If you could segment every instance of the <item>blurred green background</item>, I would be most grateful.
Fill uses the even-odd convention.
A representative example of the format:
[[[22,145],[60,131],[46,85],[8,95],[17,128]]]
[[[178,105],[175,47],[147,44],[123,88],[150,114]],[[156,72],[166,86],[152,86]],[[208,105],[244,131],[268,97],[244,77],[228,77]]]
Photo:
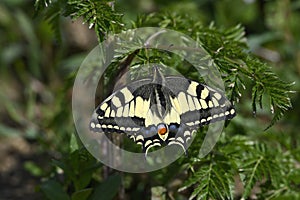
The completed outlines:
[[[35,15],[34,1],[14,0],[1,0],[0,5],[0,121],[0,199],[43,199],[42,194],[38,192],[40,183],[47,177],[55,176],[59,181],[59,169],[53,165],[52,160],[61,160],[70,150],[71,135],[75,132],[72,119],[71,104],[73,78],[83,59],[98,43],[95,33],[79,19],[75,21],[59,16],[59,24],[50,24],[43,16]],[[275,72],[286,82],[296,82],[292,89],[297,92],[291,95],[293,107],[284,117],[281,121],[271,128],[272,136],[267,136],[280,140],[285,144],[298,148],[300,125],[299,121],[300,105],[299,101],[300,45],[300,1],[294,0],[237,0],[233,1],[225,0],[187,0],[179,1],[147,0],[143,1],[125,0],[115,1],[115,9],[124,14],[123,20],[129,25],[131,20],[136,20],[137,15],[163,11],[185,14],[200,21],[204,26],[214,22],[216,27],[227,28],[240,24],[245,27],[247,40],[251,51],[270,65]],[[266,127],[266,121],[270,120],[270,116],[265,119],[263,114],[259,119],[252,116],[250,92],[246,91],[238,107],[238,112],[242,117],[236,118],[236,127],[242,127],[245,133],[258,137],[264,137],[261,130]],[[144,186],[136,186],[137,190],[150,184],[142,175],[137,179],[144,180]],[[132,180],[138,175],[132,175]],[[91,162],[96,162],[91,158]],[[266,110],[261,113],[270,111]]]

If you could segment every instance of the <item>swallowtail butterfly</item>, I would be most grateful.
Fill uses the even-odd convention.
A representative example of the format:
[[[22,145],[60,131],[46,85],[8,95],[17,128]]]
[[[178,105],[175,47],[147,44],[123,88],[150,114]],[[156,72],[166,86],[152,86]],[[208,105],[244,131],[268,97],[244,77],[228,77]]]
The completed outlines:
[[[200,127],[220,120],[228,120],[234,117],[236,112],[232,105],[221,92],[203,84],[178,76],[171,76],[165,77],[157,67],[154,67],[153,79],[144,79],[136,81],[116,91],[103,101],[95,110],[90,125],[90,129],[94,132],[117,133],[125,133],[138,144],[142,144],[143,150],[147,155],[148,150],[155,146],[160,146],[163,144],[170,145],[174,144],[179,145],[186,151],[187,144],[188,140],[192,138],[192,133]]]

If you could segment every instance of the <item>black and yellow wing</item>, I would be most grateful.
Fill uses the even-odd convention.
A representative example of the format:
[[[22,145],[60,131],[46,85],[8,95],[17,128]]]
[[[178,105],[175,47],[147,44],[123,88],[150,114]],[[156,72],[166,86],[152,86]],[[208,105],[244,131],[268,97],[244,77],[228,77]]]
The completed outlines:
[[[136,81],[117,91],[110,96],[97,107],[90,123],[90,129],[95,132],[118,133],[125,133],[137,143],[143,145],[143,150],[146,154],[149,149],[155,146],[160,146],[163,144],[170,145],[174,144],[179,145],[186,151],[187,142],[192,136],[192,132],[196,130],[201,126],[222,120],[228,120],[234,117],[236,113],[232,105],[226,98],[224,94],[206,85],[181,77],[174,76],[168,77],[164,77],[156,67],[154,79],[145,79]]]

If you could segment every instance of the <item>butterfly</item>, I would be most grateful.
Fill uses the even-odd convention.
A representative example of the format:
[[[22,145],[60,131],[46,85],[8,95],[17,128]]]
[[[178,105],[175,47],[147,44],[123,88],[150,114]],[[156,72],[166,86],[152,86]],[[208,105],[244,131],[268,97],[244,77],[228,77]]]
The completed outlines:
[[[156,146],[169,145],[179,145],[186,153],[188,141],[192,138],[192,134],[202,126],[221,120],[230,120],[237,114],[231,102],[227,99],[223,93],[206,85],[178,76],[164,76],[158,67],[154,67],[153,77],[135,81],[116,91],[103,101],[95,110],[89,125],[91,131],[95,132],[116,133],[124,133],[136,143],[142,145],[143,151],[146,155],[150,149]]]

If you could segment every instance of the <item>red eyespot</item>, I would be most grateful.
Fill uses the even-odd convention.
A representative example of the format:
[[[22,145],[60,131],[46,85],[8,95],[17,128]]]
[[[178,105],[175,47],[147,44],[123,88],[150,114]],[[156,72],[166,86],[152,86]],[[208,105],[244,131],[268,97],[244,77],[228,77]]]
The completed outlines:
[[[167,128],[165,124],[160,124],[159,123],[158,128],[157,130],[158,134],[163,135],[167,133]]]

